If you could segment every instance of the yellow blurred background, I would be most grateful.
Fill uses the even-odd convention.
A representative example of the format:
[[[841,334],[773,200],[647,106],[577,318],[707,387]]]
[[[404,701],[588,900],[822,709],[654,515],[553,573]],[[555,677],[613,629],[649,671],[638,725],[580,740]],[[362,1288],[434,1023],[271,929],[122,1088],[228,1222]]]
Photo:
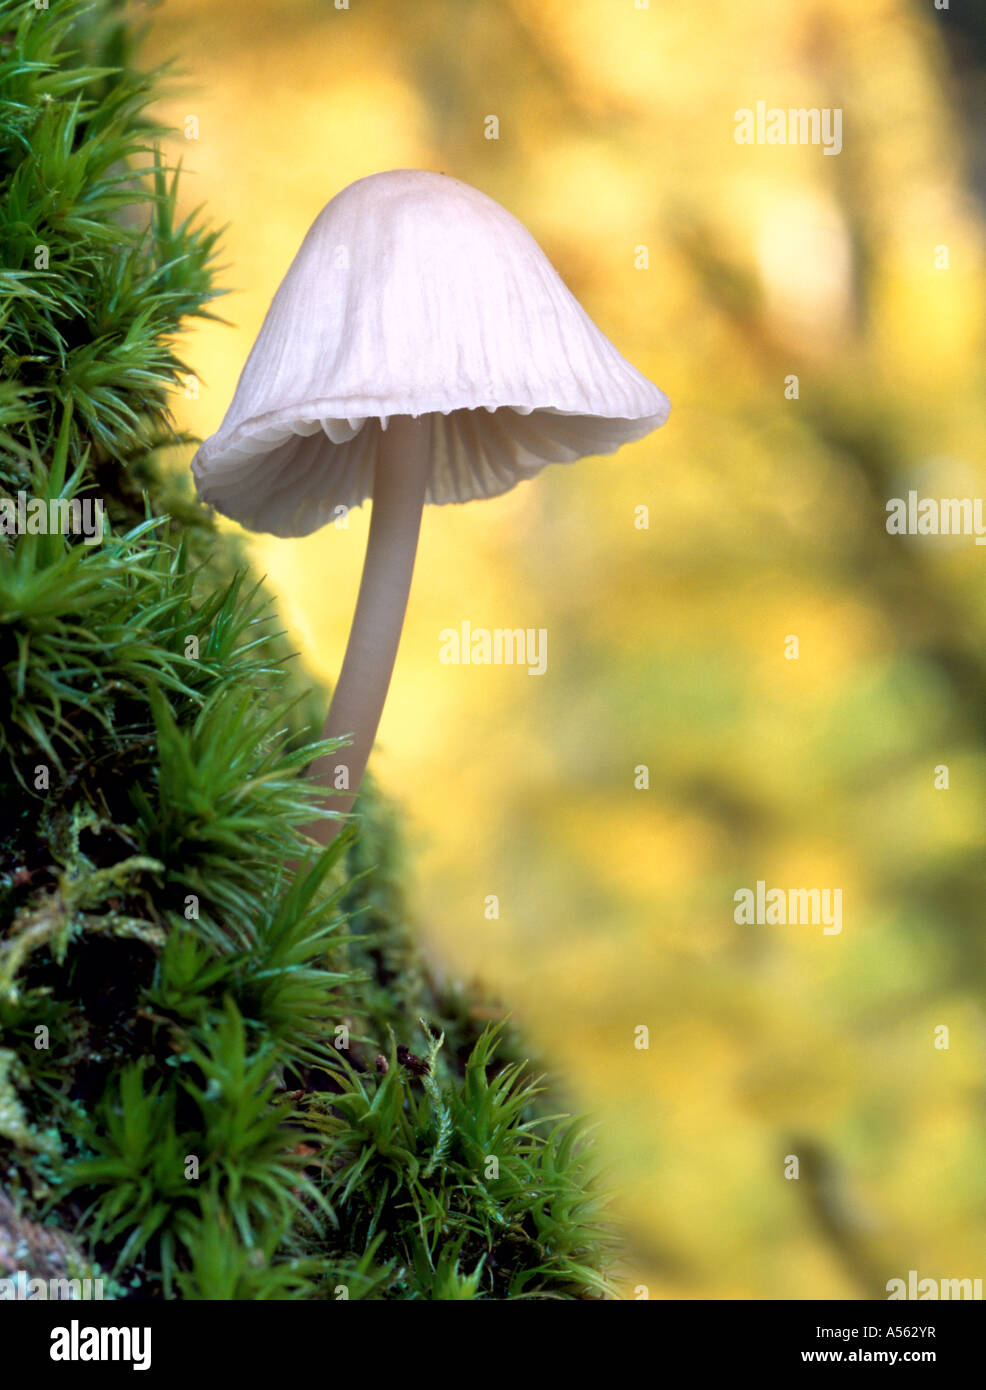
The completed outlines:
[[[316,213],[352,179],[395,166],[441,170],[482,188],[525,222],[599,327],[674,403],[667,427],[615,456],[547,470],[500,499],[426,511],[408,619],[372,767],[404,812],[412,848],[414,913],[430,953],[448,972],[493,986],[565,1081],[574,1107],[591,1112],[629,1243],[625,1296],[734,1298],[881,1297],[891,1277],[986,1277],[986,1165],[983,1161],[986,949],[982,926],[986,760],[986,552],[969,538],[887,536],[884,505],[891,496],[982,496],[986,455],[983,421],[984,216],[944,35],[950,16],[909,0],[688,0],[349,0],[170,1],[152,11],[151,57],[178,56],[183,84],[154,114],[179,128],[166,151],[185,162],[184,204],[226,224],[223,324],[198,325],[183,350],[200,375],[174,403],[178,423],[205,438],[218,427],[270,299]],[[344,653],[366,542],[366,512],[303,541],[258,540],[253,548],[313,669],[332,683]],[[732,895],[760,879],[770,886],[843,888],[845,928],[736,925]],[[439,663],[439,632],[461,624],[548,629],[548,671]],[[843,148],[737,145],[734,112],[767,105],[843,109]],[[790,1154],[803,1161],[797,1181],[784,1176]]]

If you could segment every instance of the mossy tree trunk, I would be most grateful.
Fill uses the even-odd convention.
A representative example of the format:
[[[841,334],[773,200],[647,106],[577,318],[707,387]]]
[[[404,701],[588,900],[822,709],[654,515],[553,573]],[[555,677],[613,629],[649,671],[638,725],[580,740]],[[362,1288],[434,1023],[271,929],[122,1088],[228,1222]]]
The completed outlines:
[[[161,79],[134,66],[134,39],[113,0],[51,0],[48,10],[0,0],[0,506],[0,1020],[0,1279],[20,1260],[30,1276],[104,1274],[107,1296],[231,1298],[350,1298],[597,1297],[607,1292],[590,1172],[573,1124],[538,1128],[536,1090],[513,1057],[517,1041],[470,995],[435,984],[416,953],[405,922],[394,815],[369,787],[362,798],[359,835],[346,831],[323,853],[299,832],[312,819],[314,790],[298,773],[329,745],[310,742],[325,701],[309,688],[235,544],[194,500],[183,473],[160,468],[160,449],[178,444],[167,403],[187,371],[175,345],[182,323],[213,305],[216,234],[199,218],[175,221],[176,174],[150,153],[156,132],[144,113]],[[102,539],[79,533],[70,503],[103,506]],[[65,527],[53,533],[25,520],[28,506]]]

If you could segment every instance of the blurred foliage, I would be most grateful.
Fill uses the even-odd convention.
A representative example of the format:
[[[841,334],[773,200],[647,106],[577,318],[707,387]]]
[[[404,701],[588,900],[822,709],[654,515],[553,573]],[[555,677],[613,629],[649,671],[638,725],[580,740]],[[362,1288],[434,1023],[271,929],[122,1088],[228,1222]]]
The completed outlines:
[[[440,168],[496,196],[529,227],[599,325],[673,400],[670,424],[614,458],[548,470],[502,499],[427,513],[408,620],[375,766],[417,826],[417,889],[432,950],[523,1002],[525,1022],[594,1112],[632,1247],[623,1291],[645,1281],[652,1296],[875,1297],[911,1267],[933,1275],[982,1274],[986,945],[982,930],[986,785],[986,607],[981,550],[969,538],[891,537],[884,528],[889,497],[983,495],[984,284],[982,54],[971,19],[910,0],[635,4],[630,0],[354,0],[345,12],[326,0],[245,0],[234,12],[173,0],[159,14],[157,50],[188,54],[195,90],[165,105],[174,125],[196,114],[198,140],[175,139],[216,215],[230,220],[231,328],[204,322],[193,335],[202,389],[177,403],[181,422],[205,435],[217,427],[270,298],[314,215],[348,181],[388,166]],[[257,548],[310,661],[331,679],[343,653],[367,528],[355,518],[349,529]],[[756,883],[843,888],[846,926],[838,937],[805,927],[736,927],[732,893]],[[439,664],[439,632],[468,618],[475,626],[547,628],[548,673]],[[734,112],[767,104],[844,109],[844,148],[736,146]],[[788,1153],[802,1156],[802,1179],[784,1179]],[[636,1026],[650,1027],[650,1050],[634,1050]],[[938,1024],[951,1028],[950,1050],[933,1047]],[[488,114],[499,115],[500,140],[483,138]],[[784,659],[788,635],[799,636],[799,660]],[[649,790],[633,786],[639,764],[650,768]],[[500,897],[500,919],[486,920],[488,895]],[[962,108],[949,64],[962,61]],[[634,527],[638,506],[650,507],[649,530]]]

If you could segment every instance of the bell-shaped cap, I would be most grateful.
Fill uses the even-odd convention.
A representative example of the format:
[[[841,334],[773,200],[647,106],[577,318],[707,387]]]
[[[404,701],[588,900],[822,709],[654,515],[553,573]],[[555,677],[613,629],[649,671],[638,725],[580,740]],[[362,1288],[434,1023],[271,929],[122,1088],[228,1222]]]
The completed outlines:
[[[390,416],[433,414],[433,462],[425,500],[434,503],[462,502],[503,493],[550,462],[571,462],[585,455],[609,453],[663,424],[671,406],[662,392],[629,364],[587,316],[526,229],[498,203],[461,181],[430,171],[396,170],[363,178],[340,192],[317,217],[272,301],[221,428],[201,446],[192,465],[201,498],[250,529],[286,536],[308,535],[336,515],[335,508],[356,506],[372,495],[375,458]]]

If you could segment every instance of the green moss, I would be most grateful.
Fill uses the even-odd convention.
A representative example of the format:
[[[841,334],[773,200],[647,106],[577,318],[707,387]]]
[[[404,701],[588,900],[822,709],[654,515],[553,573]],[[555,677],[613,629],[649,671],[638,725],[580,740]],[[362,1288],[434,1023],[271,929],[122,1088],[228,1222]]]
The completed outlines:
[[[133,38],[112,0],[52,0],[48,11],[0,0],[0,363],[0,497],[102,498],[107,532],[98,546],[71,536],[22,534],[0,537],[0,1180],[15,1218],[80,1233],[79,1266],[111,1270],[115,1296],[432,1299],[603,1296],[605,1250],[586,1152],[572,1123],[548,1121],[506,1026],[480,1030],[481,1000],[432,980],[417,954],[403,904],[400,841],[395,814],[369,786],[360,798],[361,828],[317,854],[299,834],[315,813],[313,789],[299,774],[327,745],[311,738],[323,701],[292,658],[262,587],[249,578],[236,541],[221,537],[182,477],[160,466],[160,445],[175,443],[166,403],[187,370],[175,346],[183,322],[212,312],[217,234],[200,219],[175,220],[176,171],[163,167],[144,110],[162,78],[133,68]]]

